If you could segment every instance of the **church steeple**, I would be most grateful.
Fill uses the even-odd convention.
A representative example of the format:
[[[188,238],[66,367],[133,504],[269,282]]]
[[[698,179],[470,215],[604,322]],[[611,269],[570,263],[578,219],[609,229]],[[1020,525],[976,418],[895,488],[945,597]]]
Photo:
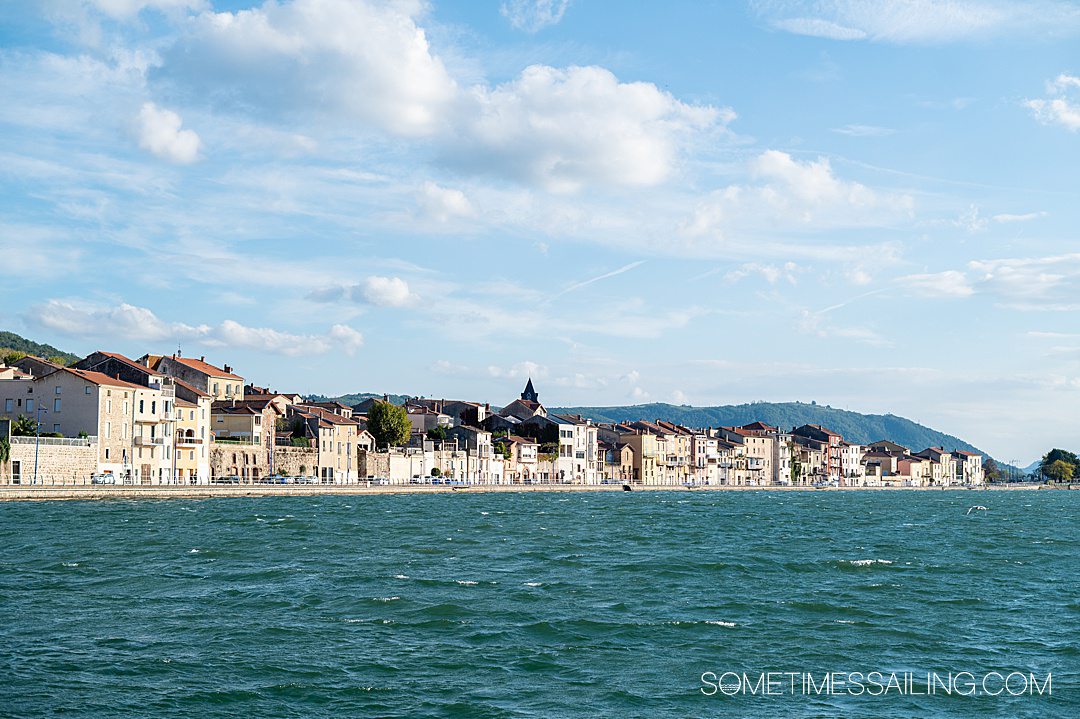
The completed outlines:
[[[534,388],[530,377],[524,390],[520,395],[520,399],[525,401],[538,402],[538,395]]]

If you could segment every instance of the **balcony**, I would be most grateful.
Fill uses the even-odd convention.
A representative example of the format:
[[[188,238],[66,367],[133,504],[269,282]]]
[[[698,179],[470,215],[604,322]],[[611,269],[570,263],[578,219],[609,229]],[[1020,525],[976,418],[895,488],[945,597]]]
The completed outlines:
[[[200,438],[192,436],[187,436],[177,435],[176,440],[176,446],[181,447],[197,446],[202,444],[204,441]]]
[[[134,444],[142,446],[165,446],[166,442],[164,437],[154,437],[134,436]]]

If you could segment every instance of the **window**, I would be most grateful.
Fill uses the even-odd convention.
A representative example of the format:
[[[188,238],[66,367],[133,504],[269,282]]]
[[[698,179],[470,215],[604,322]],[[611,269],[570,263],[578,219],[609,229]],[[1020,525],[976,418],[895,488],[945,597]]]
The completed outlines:
[[[262,417],[260,416],[255,416],[254,418],[254,422],[255,426],[260,426]]]
[[[214,383],[213,386],[213,393],[215,396],[217,395],[219,390],[219,386],[218,383]]]
[[[27,412],[33,412],[34,410],[34,400],[32,399],[27,399],[26,402],[26,408]]]
[[[5,399],[5,412],[12,413],[14,408],[14,403],[13,399]]]
[[[55,395],[61,395],[61,388],[60,386],[56,386],[55,389]]]
[[[63,401],[58,397],[54,399],[54,409],[53,411],[57,413],[61,411],[61,402]]]
[[[53,428],[53,432],[58,434],[61,433],[61,425],[58,423],[54,423]]]
[[[85,390],[85,394],[87,395],[91,395],[92,393],[92,389],[89,385],[84,388]]]
[[[139,400],[139,413],[143,413],[145,408],[144,407],[144,400]]]
[[[104,434],[107,439],[111,437],[111,422],[106,422],[104,428]]]
[[[151,414],[157,415],[156,414],[156,401],[152,401],[151,404]]]
[[[110,449],[105,447],[104,452],[104,459],[107,460],[110,458]]]

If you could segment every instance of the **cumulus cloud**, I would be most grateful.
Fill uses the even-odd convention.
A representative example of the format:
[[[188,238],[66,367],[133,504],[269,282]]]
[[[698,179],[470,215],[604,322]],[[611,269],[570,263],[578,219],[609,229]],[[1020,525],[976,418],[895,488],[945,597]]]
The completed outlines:
[[[285,115],[310,111],[350,121],[362,121],[389,133],[401,135],[425,135],[435,131],[458,89],[440,59],[432,53],[425,31],[417,24],[427,6],[420,2],[375,3],[362,0],[296,0],[292,2],[264,2],[260,7],[234,12],[204,13],[192,22],[186,35],[164,54],[163,74],[225,103],[234,102]]]
[[[182,119],[177,113],[157,106],[151,102],[145,102],[136,119],[136,124],[139,146],[159,157],[180,164],[189,164],[198,159],[200,148],[200,138],[194,131],[182,129]]]
[[[440,223],[445,223],[454,219],[469,217],[476,214],[467,196],[460,190],[442,187],[433,182],[428,181],[423,184],[418,193],[418,204],[423,215]]]
[[[714,192],[709,197],[682,226],[683,233],[691,237],[714,235],[722,237],[733,230],[794,229],[814,230],[850,227],[880,227],[911,216],[915,203],[910,195],[872,189],[860,183],[839,178],[834,172],[827,157],[801,162],[784,152],[771,149],[750,160],[748,170],[758,184],[733,185]]]
[[[729,109],[684,104],[649,82],[620,82],[610,71],[599,67],[574,67],[563,69],[537,65],[526,68],[515,80],[492,88],[476,87],[472,94],[473,110],[464,115],[458,141],[446,150],[447,161],[472,170],[508,176],[525,183],[539,185],[556,192],[571,192],[587,184],[641,187],[655,185],[667,179],[673,170],[682,146],[697,133],[731,121],[735,114]]]
[[[896,279],[899,284],[917,295],[944,298],[962,298],[978,294],[993,297],[1002,305],[1021,310],[1074,311],[1080,306],[1080,255],[1074,253],[1054,256],[973,260],[962,270],[951,270],[937,273],[910,275]]]
[[[530,361],[523,361],[506,368],[492,365],[488,367],[488,374],[492,377],[496,378],[511,379],[542,378],[548,376],[548,368],[538,363]]]
[[[369,276],[361,283],[349,285],[332,285],[315,290],[306,295],[307,299],[316,302],[330,302],[347,301],[383,307],[404,307],[413,303],[418,299],[410,290],[408,283],[399,277]]]
[[[377,306],[390,307],[400,307],[410,304],[414,298],[410,292],[408,284],[402,278],[396,277],[369,276],[359,287],[359,291],[364,301]]]
[[[353,354],[363,343],[362,334],[347,325],[334,325],[325,335],[295,334],[268,328],[249,327],[228,318],[216,326],[204,324],[196,325],[162,320],[150,309],[122,303],[114,307],[95,306],[54,299],[30,308],[23,318],[30,324],[71,336],[133,340],[152,342],[184,340],[196,342],[209,347],[233,347],[293,356],[306,353],[322,354],[336,349]]]
[[[902,2],[887,0],[755,0],[753,6],[766,22],[776,28],[790,33],[843,41],[864,40],[899,44],[910,43],[933,43],[992,37],[1009,33],[1052,33],[1075,32],[1080,25],[1080,11],[1072,4],[1058,0],[1037,0],[1025,2],[1014,0],[906,0]]]
[[[1080,130],[1080,77],[1066,74],[1062,74],[1053,80],[1047,83],[1047,98],[1025,100],[1024,105],[1029,108],[1037,119],[1044,124],[1056,124],[1074,132]]]
[[[510,23],[516,29],[531,33],[535,33],[545,28],[559,23],[570,3],[570,0],[509,0],[500,6],[500,12]]]

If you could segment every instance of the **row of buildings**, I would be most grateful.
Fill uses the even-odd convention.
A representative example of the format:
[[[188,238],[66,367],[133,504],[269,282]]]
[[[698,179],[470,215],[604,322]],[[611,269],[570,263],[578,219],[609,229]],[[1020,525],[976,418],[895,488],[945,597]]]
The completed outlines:
[[[660,420],[611,424],[550,412],[542,405],[530,378],[519,398],[500,408],[477,402],[412,398],[404,404],[412,429],[408,442],[399,447],[378,447],[366,424],[369,410],[389,398],[372,398],[353,406],[307,400],[301,395],[249,384],[231,368],[176,354],[130,357],[99,350],[68,367],[30,356],[0,369],[0,421],[39,427],[37,436],[13,436],[10,464],[0,477],[3,482],[99,482],[142,484],[194,484],[273,481],[282,476],[327,483],[541,483],[726,486],[942,486],[983,484],[982,456],[970,452],[933,447],[917,452],[885,440],[865,446],[850,442],[822,426],[806,425],[788,430],[757,422],[740,427],[690,428]]]

